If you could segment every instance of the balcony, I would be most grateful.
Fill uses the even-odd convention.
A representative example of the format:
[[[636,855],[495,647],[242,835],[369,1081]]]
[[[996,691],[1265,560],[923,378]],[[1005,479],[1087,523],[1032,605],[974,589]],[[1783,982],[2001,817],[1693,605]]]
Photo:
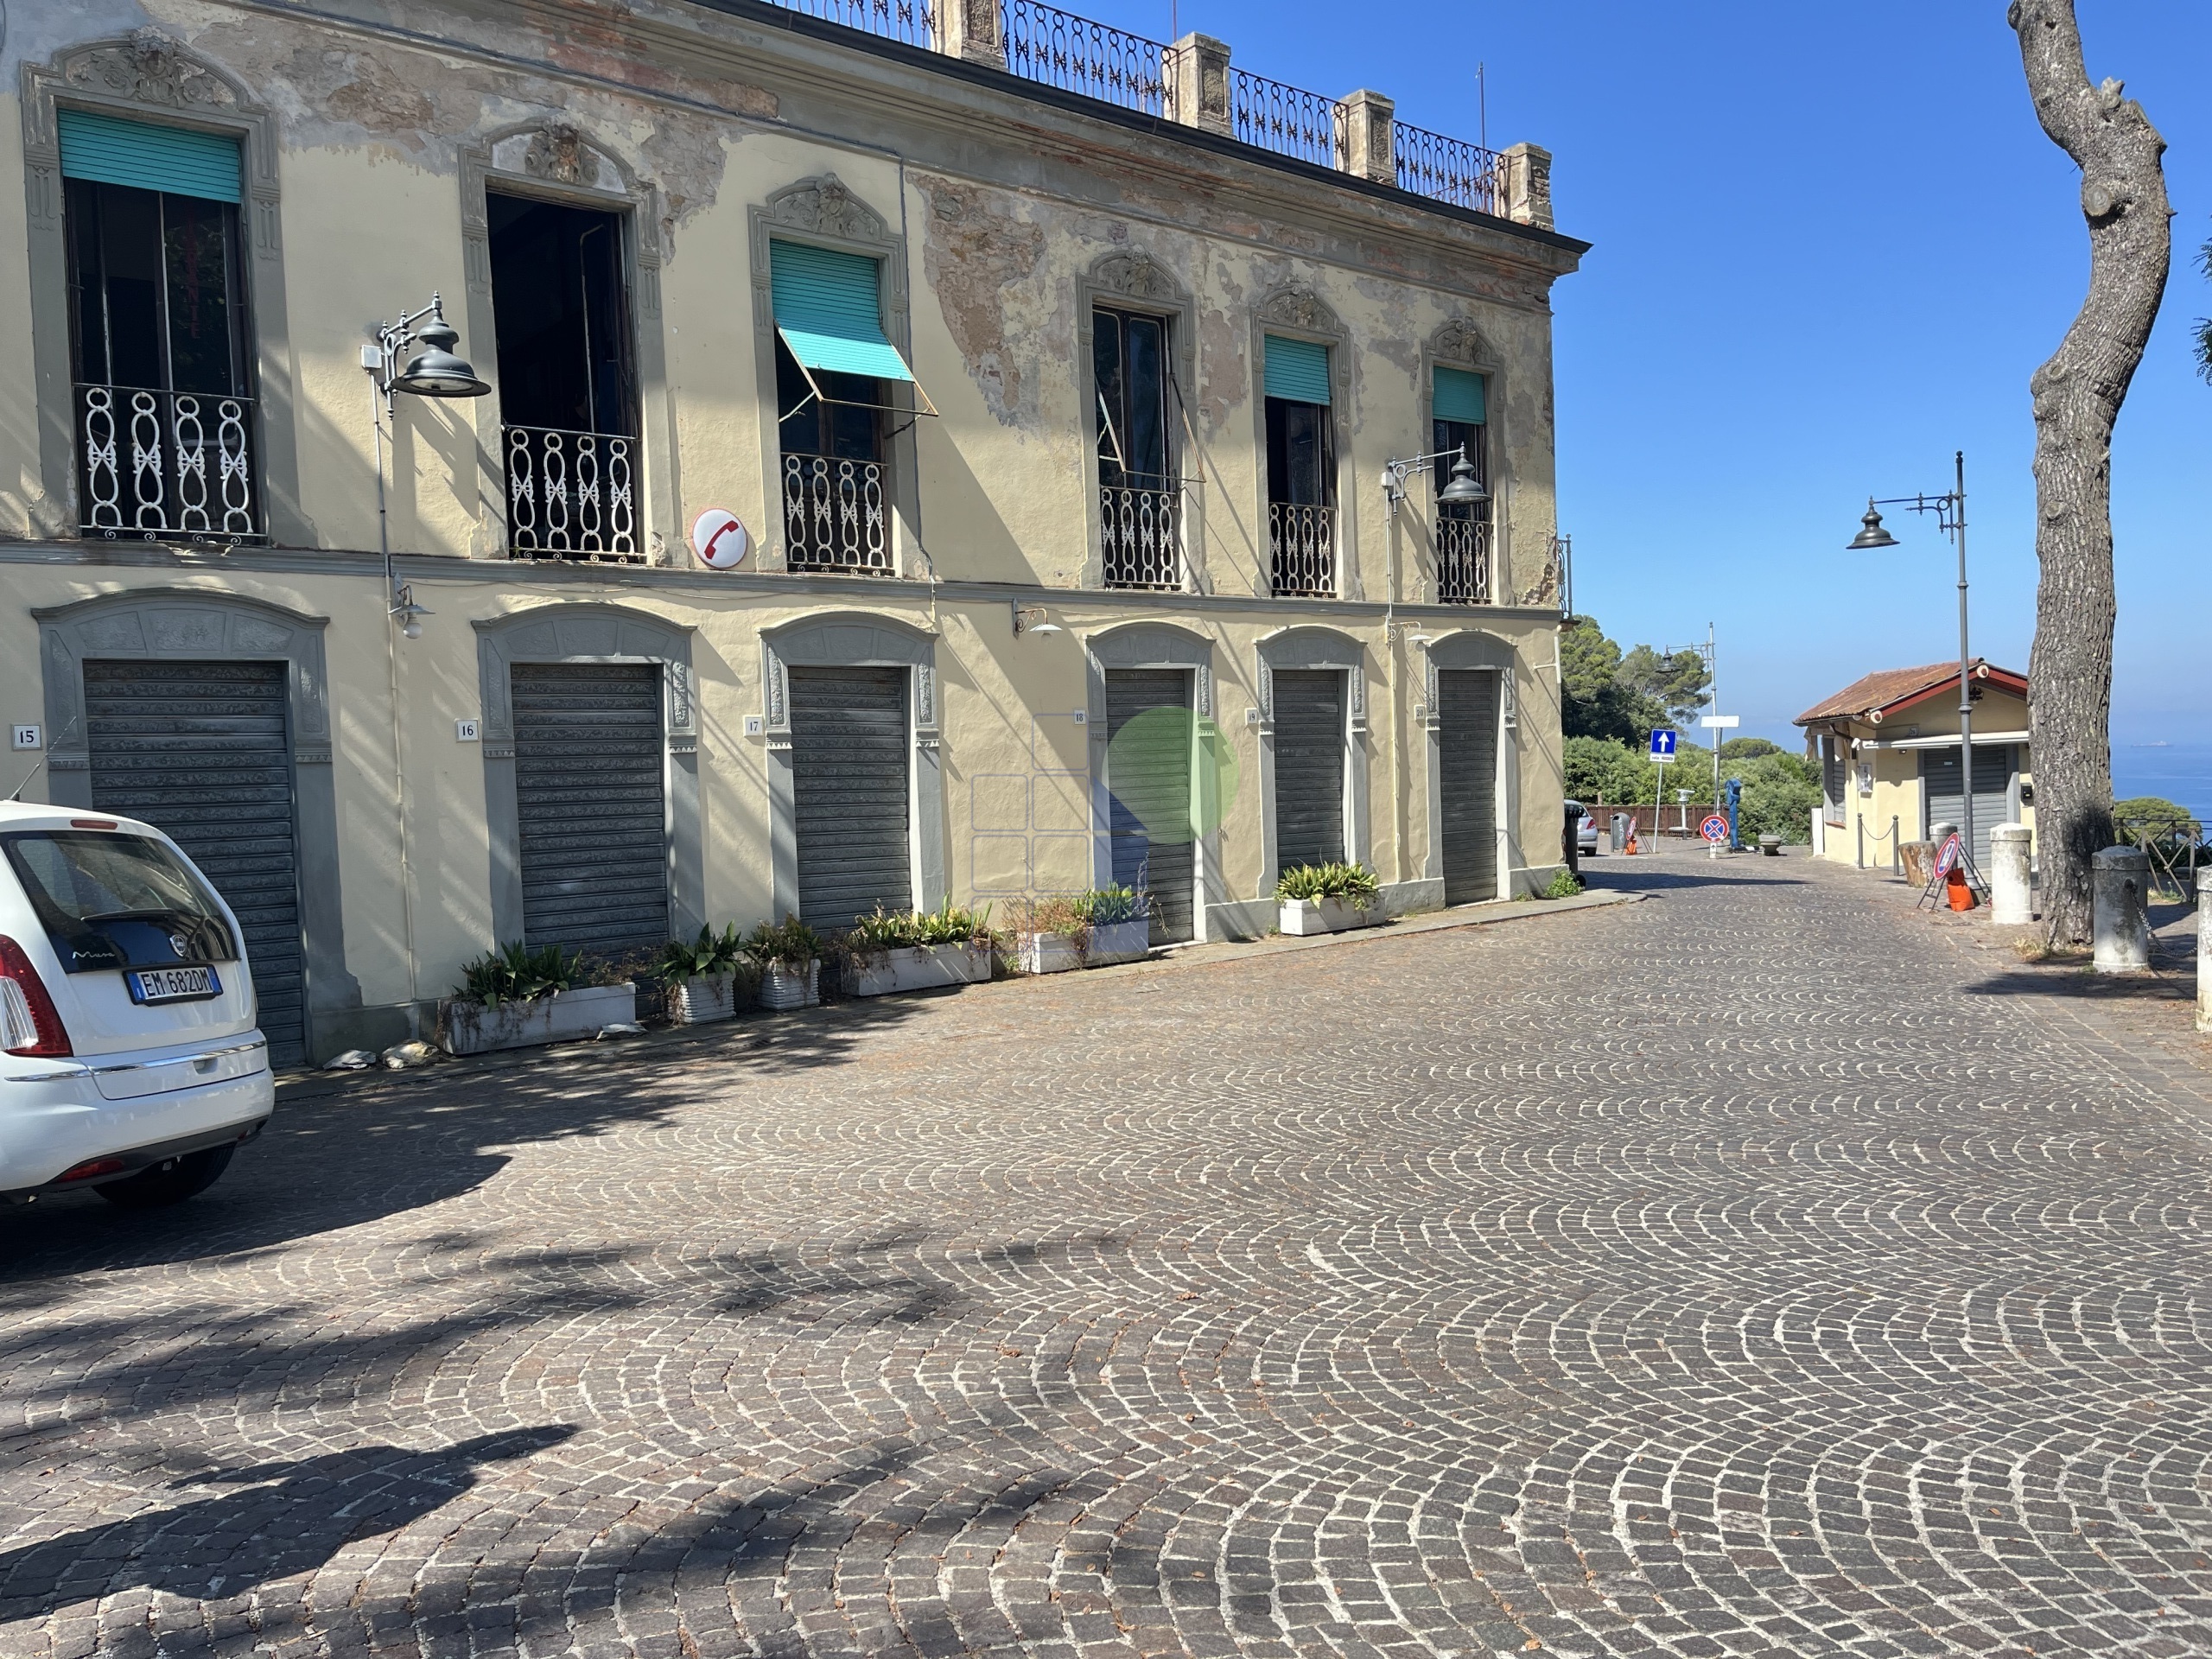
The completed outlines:
[[[783,508],[786,565],[791,570],[890,576],[893,573],[886,510],[884,467],[880,462],[786,454],[783,465]]]
[[[1183,495],[1180,483],[1162,489],[1103,485],[1100,491],[1103,582],[1107,588],[1175,591],[1184,589],[1182,548]]]
[[[102,538],[237,543],[261,539],[259,482],[253,446],[254,400],[241,397],[80,384],[76,388],[81,493],[79,530],[85,536]]]
[[[1273,593],[1277,596],[1337,597],[1338,592],[1336,553],[1338,510],[1330,506],[1271,503],[1268,507]]]
[[[645,563],[638,541],[633,461],[635,440],[628,436],[510,424],[503,429],[507,482],[509,553],[514,558],[631,563]]]
[[[1491,603],[1491,526],[1486,519],[1452,514],[1441,508],[1435,527],[1436,600],[1439,603],[1481,605]]]

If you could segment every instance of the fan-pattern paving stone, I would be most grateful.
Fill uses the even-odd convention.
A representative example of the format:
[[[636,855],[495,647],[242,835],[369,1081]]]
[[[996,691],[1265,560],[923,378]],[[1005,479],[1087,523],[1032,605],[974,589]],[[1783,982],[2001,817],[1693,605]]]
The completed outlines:
[[[1519,924],[823,1011],[748,1051],[726,1038],[354,1086],[300,1101],[203,1200],[148,1218],[81,1200],[0,1217],[0,1653],[534,1655],[1232,1656],[2193,1654],[2212,1650],[2212,1344],[2203,1078],[2177,1053],[2147,1054],[1953,944],[1850,874],[1789,860],[1606,862],[1654,901]]]

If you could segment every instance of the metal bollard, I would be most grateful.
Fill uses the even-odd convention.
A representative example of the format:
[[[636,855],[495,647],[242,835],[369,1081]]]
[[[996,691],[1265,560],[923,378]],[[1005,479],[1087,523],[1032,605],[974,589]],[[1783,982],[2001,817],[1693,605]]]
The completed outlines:
[[[2149,860],[2145,853],[2136,848],[2114,846],[2094,854],[2092,860],[2094,967],[2098,973],[2140,973],[2150,969],[2150,935],[2147,901]]]
[[[2212,1032],[2212,886],[2200,882],[2198,888],[2197,965],[2197,1006],[2196,1026],[2199,1032]]]
[[[2025,925],[2032,919],[2030,885],[2031,828],[2023,824],[1999,824],[1992,831],[1991,884],[1992,903],[1991,920],[1997,925]]]
[[[1903,866],[1899,833],[1900,819],[1899,815],[1892,814],[1891,837],[1893,874],[1903,876]]]
[[[1862,817],[1854,816],[1853,820],[1857,840],[1855,867],[1862,871],[1866,867],[1864,821]]]

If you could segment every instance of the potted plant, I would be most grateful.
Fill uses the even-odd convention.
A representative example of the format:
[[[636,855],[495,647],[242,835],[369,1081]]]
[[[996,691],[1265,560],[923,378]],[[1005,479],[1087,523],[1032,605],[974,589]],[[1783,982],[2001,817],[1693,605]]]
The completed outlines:
[[[1090,934],[1085,957],[1086,965],[1095,967],[1141,960],[1150,950],[1149,893],[1124,887],[1116,886],[1091,891],[1082,898]]]
[[[1301,865],[1283,871],[1275,889],[1280,906],[1280,931],[1287,936],[1311,936],[1377,925],[1382,918],[1376,877],[1361,863],[1331,862],[1319,865]]]
[[[1148,895],[1119,886],[1074,894],[1056,894],[1027,900],[1020,912],[1016,932],[1018,963],[1023,973],[1044,974],[1142,959],[1149,949]]]
[[[974,911],[955,907],[948,898],[936,912],[895,913],[881,910],[858,918],[843,940],[846,969],[844,989],[855,996],[874,996],[893,992],[985,982],[992,976],[992,938],[988,926],[988,908]]]
[[[745,940],[744,951],[761,967],[760,1000],[762,1007],[778,1012],[818,1004],[821,938],[813,929],[795,917],[787,916],[780,924],[760,923]]]
[[[719,935],[703,925],[696,941],[671,940],[658,957],[658,969],[668,986],[664,1007],[671,1024],[694,1025],[732,1019],[738,1007],[741,977],[750,982],[753,976],[744,941],[733,921]]]
[[[463,966],[461,983],[439,1005],[438,1040],[449,1054],[467,1055],[595,1036],[606,1026],[635,1021],[636,987],[629,979],[605,984],[578,983],[588,978],[581,952],[566,952],[555,944],[533,949],[514,941]]]

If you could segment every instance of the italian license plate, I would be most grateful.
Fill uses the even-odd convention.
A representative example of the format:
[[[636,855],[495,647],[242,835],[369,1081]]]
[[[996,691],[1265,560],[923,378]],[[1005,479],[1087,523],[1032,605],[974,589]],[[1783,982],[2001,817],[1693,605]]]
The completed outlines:
[[[211,998],[219,995],[222,988],[213,969],[201,964],[128,970],[124,976],[133,1002],[143,1004]]]

